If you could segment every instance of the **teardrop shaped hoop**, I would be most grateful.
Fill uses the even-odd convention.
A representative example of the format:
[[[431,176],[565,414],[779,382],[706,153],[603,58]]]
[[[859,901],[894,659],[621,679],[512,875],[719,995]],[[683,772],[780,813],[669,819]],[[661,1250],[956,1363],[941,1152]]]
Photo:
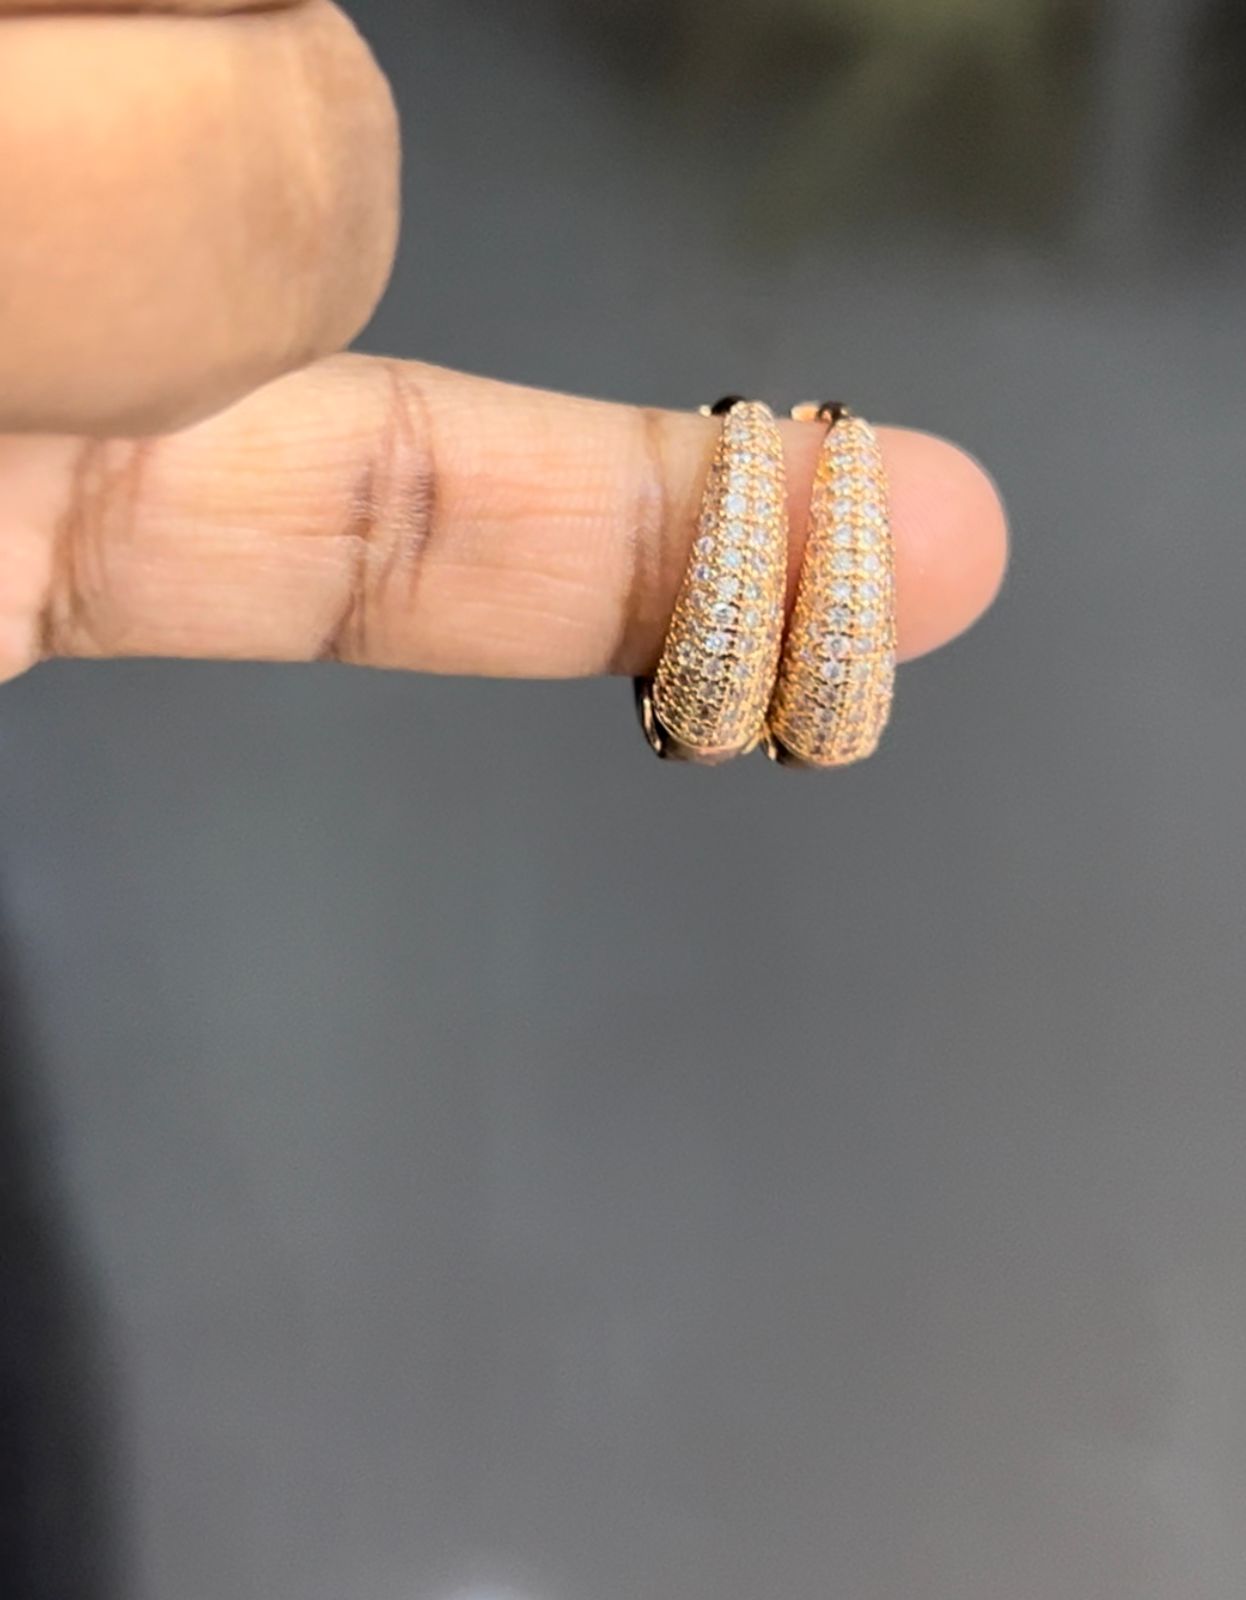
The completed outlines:
[[[692,552],[655,674],[636,683],[640,720],[651,749],[663,758],[713,766],[750,752],[761,743],[779,661],[787,581],[788,523],[786,478],[781,438],[772,411],[762,403],[730,396],[703,411],[723,421],[706,484]]]
[[[796,406],[791,415],[798,421],[830,423],[815,472],[808,539],[795,607],[785,640],[767,727],[766,752],[778,764],[819,769],[840,767],[867,759],[878,747],[891,715],[896,673],[895,570],[887,478],[881,450],[872,427],[839,402]]]

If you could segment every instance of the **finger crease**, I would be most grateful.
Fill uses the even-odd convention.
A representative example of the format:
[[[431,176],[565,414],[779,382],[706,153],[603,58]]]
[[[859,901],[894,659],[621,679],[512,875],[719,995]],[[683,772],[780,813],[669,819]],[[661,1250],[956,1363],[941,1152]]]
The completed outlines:
[[[346,600],[319,653],[320,659],[357,663],[372,659],[377,652],[379,621],[389,607],[396,579],[406,576],[400,603],[405,610],[413,604],[423,557],[434,536],[437,517],[437,485],[430,412],[423,393],[397,363],[386,363],[381,372],[387,388],[383,421],[351,496],[351,516],[344,536],[352,552]]]
[[[154,441],[114,442],[87,440],[77,454],[70,475],[66,508],[55,526],[47,591],[38,629],[40,657],[104,654],[117,643],[100,637],[108,596],[108,553],[134,530],[145,472]]]
[[[661,411],[645,407],[637,415],[641,464],[629,530],[631,565],[611,666],[613,671],[633,658],[632,640],[647,631],[661,591],[661,575],[664,568],[663,551],[669,517],[669,505],[663,449],[664,421]]]

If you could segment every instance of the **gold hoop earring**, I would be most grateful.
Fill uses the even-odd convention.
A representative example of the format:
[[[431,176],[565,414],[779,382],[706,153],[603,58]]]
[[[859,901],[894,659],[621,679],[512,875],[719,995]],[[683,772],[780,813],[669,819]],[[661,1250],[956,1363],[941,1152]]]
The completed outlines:
[[[870,757],[877,748],[891,715],[896,671],[895,569],[885,468],[874,429],[839,403],[795,407],[794,421],[830,423],[819,458],[813,488],[809,537],[795,608],[784,645],[767,727],[766,752],[781,764],[823,769],[848,765]]]
[[[691,558],[654,676],[637,681],[638,706],[646,738],[659,757],[712,765],[752,751],[762,740],[780,652],[787,579],[788,523],[786,481],[782,443],[773,414],[765,404],[729,397],[703,413],[722,417],[721,433],[705,488],[700,519]]]

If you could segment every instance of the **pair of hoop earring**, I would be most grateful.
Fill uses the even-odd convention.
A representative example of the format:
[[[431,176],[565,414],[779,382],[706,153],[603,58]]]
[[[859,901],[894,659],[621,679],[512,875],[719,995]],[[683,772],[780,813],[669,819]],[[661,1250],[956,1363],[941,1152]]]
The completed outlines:
[[[763,404],[730,397],[704,413],[722,417],[721,432],[707,482],[693,550],[656,672],[637,682],[638,707],[647,740],[659,757],[715,765],[762,747],[778,765],[821,769],[851,765],[875,753],[890,717],[896,674],[895,567],[886,475],[878,442],[871,426],[838,403],[796,406],[793,420],[828,425],[815,473],[806,552],[792,618],[785,628],[789,532],[786,477],[781,439],[773,413]]]

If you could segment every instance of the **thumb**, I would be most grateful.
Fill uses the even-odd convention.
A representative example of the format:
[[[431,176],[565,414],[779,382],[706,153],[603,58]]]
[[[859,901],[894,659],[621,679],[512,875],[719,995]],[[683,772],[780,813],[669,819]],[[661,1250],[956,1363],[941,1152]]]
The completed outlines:
[[[367,48],[341,11],[324,0],[256,9],[232,0],[0,0],[0,431],[144,433],[186,424],[231,402],[247,390],[349,342],[372,311],[391,266],[397,227],[397,130],[388,89]]]

